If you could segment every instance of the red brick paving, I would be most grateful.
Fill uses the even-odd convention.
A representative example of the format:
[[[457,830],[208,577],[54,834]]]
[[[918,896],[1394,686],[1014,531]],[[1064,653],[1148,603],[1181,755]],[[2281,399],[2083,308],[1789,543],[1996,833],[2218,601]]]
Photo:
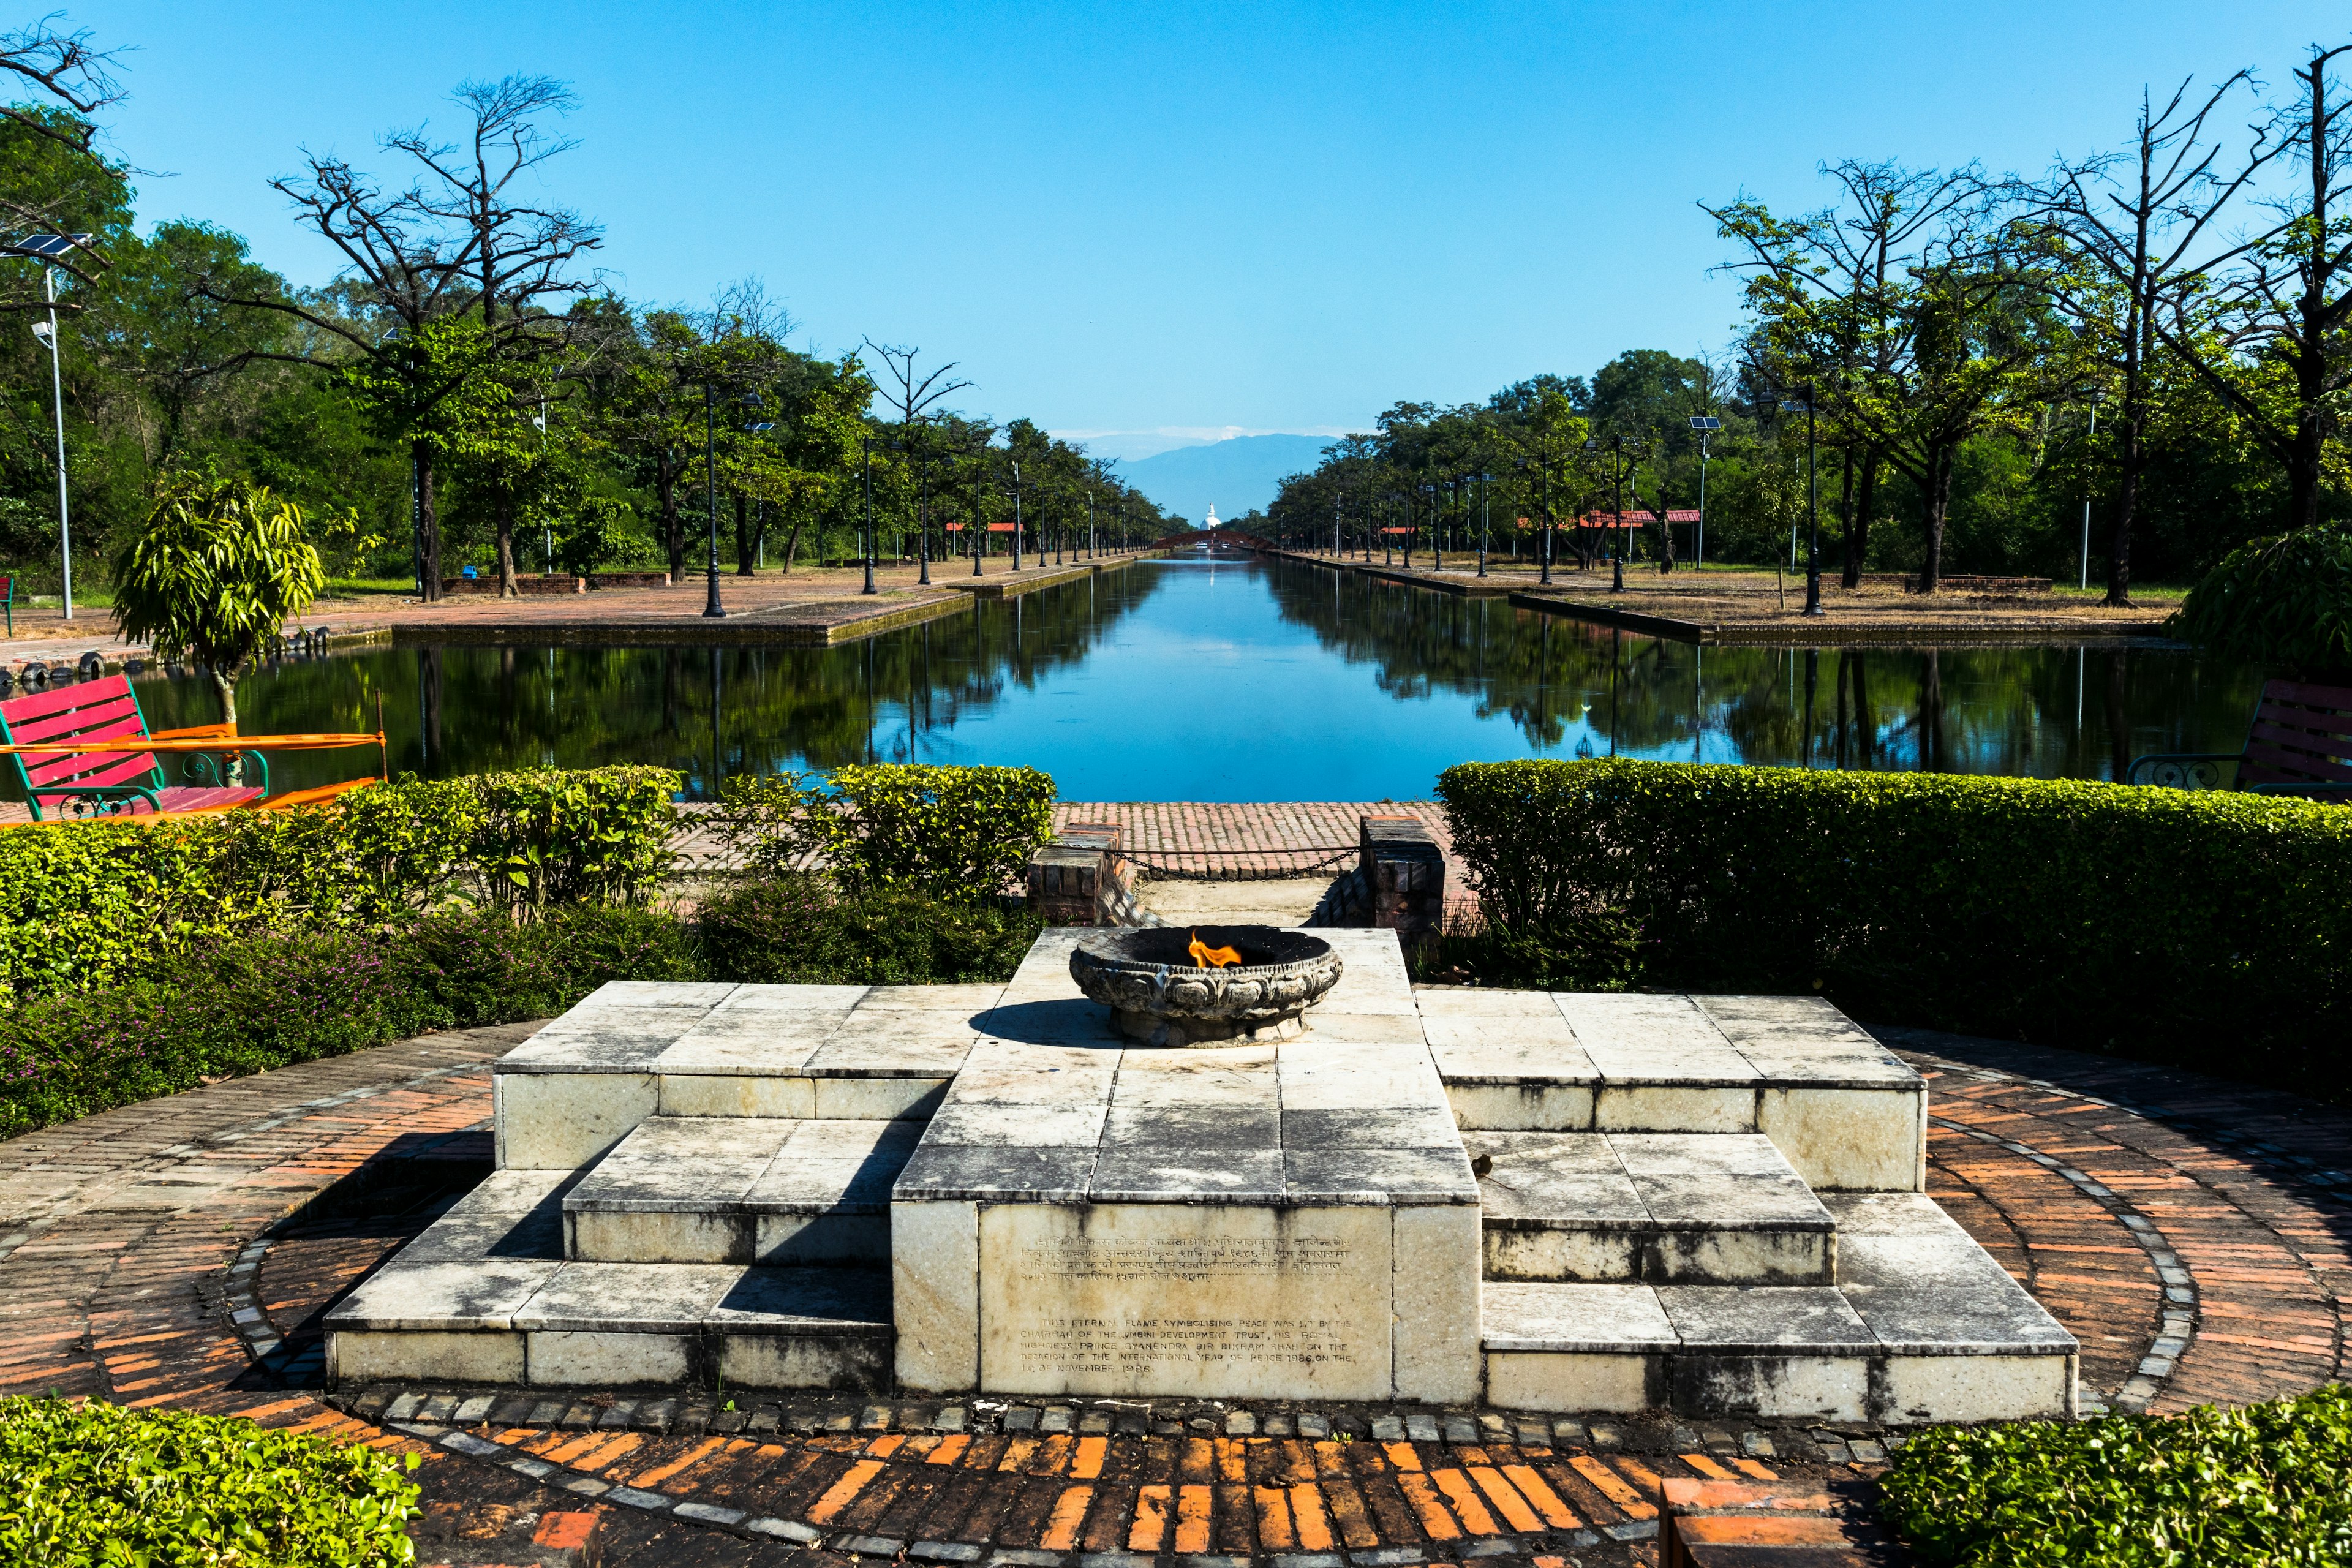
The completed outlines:
[[[485,1063],[523,1031],[445,1036],[213,1087],[0,1143],[0,1387],[209,1409],[426,1455],[424,1561],[578,1561],[591,1534],[604,1563],[838,1561],[802,1542],[754,1540],[718,1523],[584,1500],[342,1414],[320,1402],[305,1329],[341,1289],[424,1221],[423,1216],[306,1219],[272,1247],[258,1278],[260,1301],[289,1337],[272,1364],[258,1366],[226,1319],[226,1268],[241,1247],[341,1177],[480,1123],[488,1112]],[[1507,1443],[1322,1441],[1277,1436],[971,1433],[584,1433],[476,1427],[474,1436],[679,1501],[809,1524],[865,1549],[929,1540],[1000,1551],[1272,1554],[1401,1546],[1444,1557],[1477,1550],[1557,1553],[1576,1531],[1654,1529],[1665,1480],[1853,1480],[1869,1468],[1747,1455],[1660,1428],[1656,1453]],[[1945,1128],[1931,1142],[1931,1185],[1938,1198],[2084,1341],[2085,1386],[2110,1394],[2139,1365],[2157,1332],[2164,1289],[2123,1215],[2145,1215],[2194,1280],[2200,1321],[2154,1407],[2257,1399],[2344,1376],[2352,1246],[2352,1116],[2291,1098],[2063,1053],[1904,1034],[1902,1043],[1934,1075],[1934,1114],[2062,1161],[2108,1199],[2021,1155]],[[1652,1542],[1607,1537],[1575,1550],[1585,1562],[1655,1561]],[[1213,812],[1172,831],[1216,830]]]

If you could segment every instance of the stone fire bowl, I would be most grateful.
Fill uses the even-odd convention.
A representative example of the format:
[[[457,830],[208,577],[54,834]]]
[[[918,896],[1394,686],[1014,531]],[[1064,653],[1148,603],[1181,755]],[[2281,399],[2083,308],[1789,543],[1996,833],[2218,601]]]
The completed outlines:
[[[1215,1045],[1286,1039],[1305,1033],[1304,1014],[1335,986],[1342,973],[1341,961],[1329,943],[1304,931],[1258,925],[1119,929],[1084,938],[1075,946],[1070,962],[1071,973],[1087,996],[1111,1008],[1116,1027],[1131,1037],[1151,1046]],[[1187,950],[1194,934],[1211,948],[1231,946],[1241,953],[1242,963],[1218,968],[1198,966]]]

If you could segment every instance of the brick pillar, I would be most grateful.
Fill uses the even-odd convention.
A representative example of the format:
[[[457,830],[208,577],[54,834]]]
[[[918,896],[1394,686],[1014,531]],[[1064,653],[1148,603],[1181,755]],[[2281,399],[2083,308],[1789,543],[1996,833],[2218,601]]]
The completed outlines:
[[[1366,816],[1360,818],[1360,875],[1370,901],[1369,926],[1396,930],[1406,942],[1440,930],[1444,899],[1444,865],[1443,854],[1425,825],[1414,817]]]
[[[1133,867],[1119,853],[1122,829],[1116,824],[1071,823],[1047,846],[1034,853],[1027,868],[1027,899],[1030,905],[1054,925],[1107,925],[1134,923],[1123,916],[1132,910]]]

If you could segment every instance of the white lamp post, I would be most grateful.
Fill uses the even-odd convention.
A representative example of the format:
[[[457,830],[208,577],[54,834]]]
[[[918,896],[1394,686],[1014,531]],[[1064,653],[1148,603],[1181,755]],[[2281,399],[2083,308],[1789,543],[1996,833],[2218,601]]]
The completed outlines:
[[[44,266],[46,291],[49,308],[47,318],[32,325],[34,335],[48,349],[52,361],[53,397],[57,447],[61,552],[63,616],[69,622],[73,617],[66,446],[62,415],[61,372],[55,304],[57,297],[54,267]],[[69,250],[87,246],[91,235],[37,234],[8,248],[16,253],[47,260]]]

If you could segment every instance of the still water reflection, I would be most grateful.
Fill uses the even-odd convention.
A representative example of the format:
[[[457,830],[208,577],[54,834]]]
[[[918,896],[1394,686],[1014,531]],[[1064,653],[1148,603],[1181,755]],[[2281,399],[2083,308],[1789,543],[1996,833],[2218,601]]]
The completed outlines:
[[[2141,752],[2236,749],[2253,704],[2259,673],[2174,648],[1702,649],[1288,563],[1155,562],[829,649],[430,647],[291,662],[252,675],[239,691],[247,732],[370,729],[382,695],[394,768],[440,775],[525,764],[664,763],[684,771],[697,797],[726,774],[870,760],[1035,764],[1054,774],[1066,799],[1234,800],[1419,798],[1450,763],[1516,757],[1620,755],[1764,764],[2109,777]],[[216,718],[210,689],[195,680],[152,678],[140,689],[156,728]],[[373,752],[291,754],[272,765],[279,788],[373,771]]]

